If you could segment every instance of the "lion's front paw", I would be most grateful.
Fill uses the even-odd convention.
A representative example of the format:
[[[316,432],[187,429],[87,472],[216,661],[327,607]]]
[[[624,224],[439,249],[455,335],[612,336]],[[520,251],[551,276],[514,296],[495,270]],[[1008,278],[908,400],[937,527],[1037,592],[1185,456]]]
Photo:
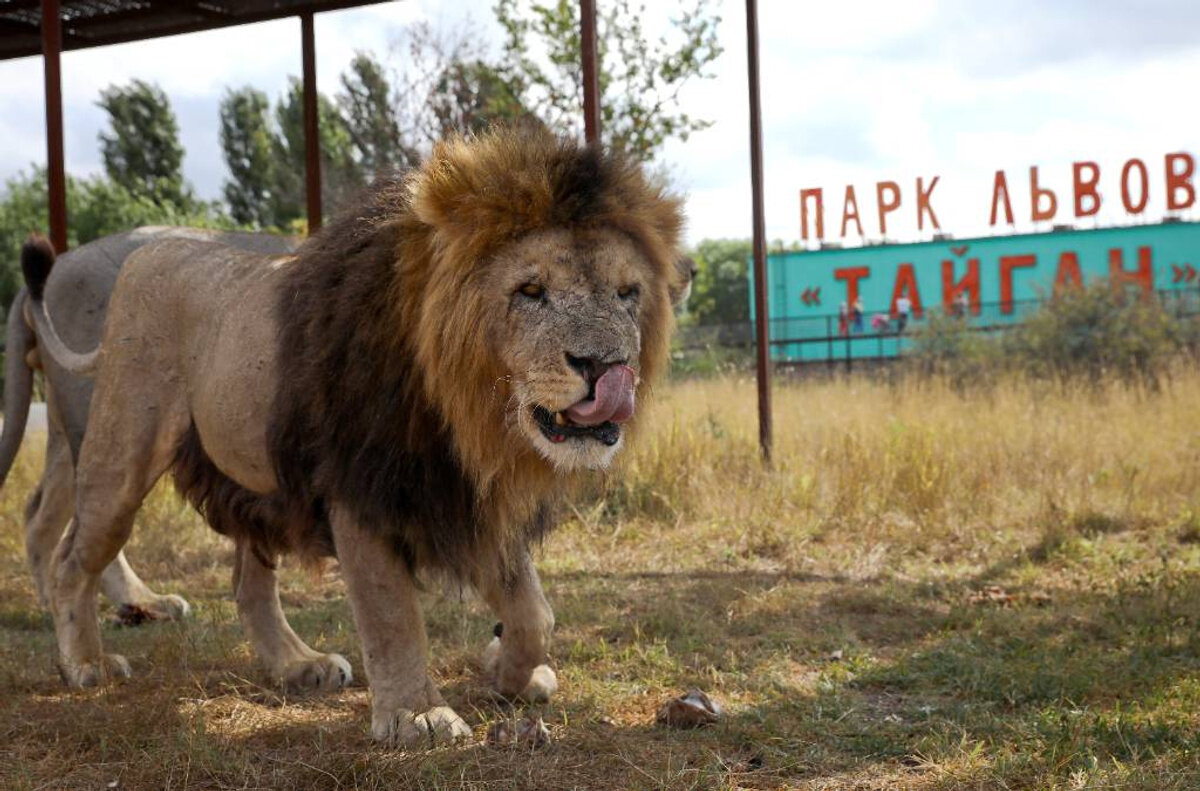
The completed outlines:
[[[75,662],[60,658],[59,667],[63,679],[69,687],[82,689],[98,686],[113,680],[130,677],[132,672],[129,662],[122,656],[115,654],[105,654],[99,662],[91,661]]]
[[[372,735],[376,740],[384,742],[390,746],[409,749],[426,748],[470,739],[474,732],[450,707],[440,706],[421,713],[415,713],[404,708],[393,711],[374,710],[372,716]]]
[[[294,692],[311,690],[316,691],[336,691],[350,684],[353,677],[350,663],[339,654],[329,653],[310,659],[300,660],[287,666],[282,674],[283,681],[288,689]]]
[[[558,688],[556,675],[552,668],[544,664],[535,667],[528,683],[519,691],[505,689],[501,683],[502,676],[502,651],[500,638],[494,638],[485,649],[483,660],[484,673],[490,681],[495,692],[505,698],[515,698],[533,703],[547,703]]]

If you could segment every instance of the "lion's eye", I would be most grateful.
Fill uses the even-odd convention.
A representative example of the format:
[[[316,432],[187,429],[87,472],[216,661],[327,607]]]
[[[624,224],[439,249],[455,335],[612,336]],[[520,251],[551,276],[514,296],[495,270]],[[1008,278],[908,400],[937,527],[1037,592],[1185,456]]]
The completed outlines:
[[[531,299],[541,299],[545,294],[545,289],[541,284],[531,282],[523,285],[518,289],[518,293]]]
[[[618,288],[618,296],[623,299],[628,299],[636,297],[640,291],[636,285],[626,285]]]

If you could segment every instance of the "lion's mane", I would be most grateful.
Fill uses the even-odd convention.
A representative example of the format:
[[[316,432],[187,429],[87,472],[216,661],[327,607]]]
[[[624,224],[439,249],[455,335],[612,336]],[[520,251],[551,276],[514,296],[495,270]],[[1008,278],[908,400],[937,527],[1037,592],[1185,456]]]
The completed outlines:
[[[681,218],[679,203],[626,158],[525,128],[441,143],[422,168],[377,182],[359,204],[301,246],[278,298],[278,382],[268,440],[281,491],[268,499],[236,492],[185,443],[176,472],[192,476],[182,486],[219,531],[246,536],[266,551],[296,550],[309,555],[330,552],[329,506],[336,501],[364,526],[386,532],[392,547],[414,568],[444,570],[468,578],[484,558],[504,558],[510,548],[538,537],[549,527],[552,502],[567,483],[523,441],[515,441],[503,414],[510,387],[480,331],[486,324],[486,305],[465,287],[498,248],[538,229],[615,230],[631,238],[656,270],[659,287],[640,312],[642,381],[650,383],[664,370],[672,318],[667,289],[673,275]]]

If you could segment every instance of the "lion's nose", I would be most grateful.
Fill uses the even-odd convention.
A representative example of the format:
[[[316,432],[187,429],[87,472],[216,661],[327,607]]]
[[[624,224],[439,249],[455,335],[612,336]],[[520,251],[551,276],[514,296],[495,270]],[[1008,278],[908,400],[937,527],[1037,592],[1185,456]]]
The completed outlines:
[[[579,374],[590,387],[613,365],[622,365],[627,363],[627,359],[614,355],[606,355],[601,357],[577,356],[566,352],[566,359],[569,366]]]

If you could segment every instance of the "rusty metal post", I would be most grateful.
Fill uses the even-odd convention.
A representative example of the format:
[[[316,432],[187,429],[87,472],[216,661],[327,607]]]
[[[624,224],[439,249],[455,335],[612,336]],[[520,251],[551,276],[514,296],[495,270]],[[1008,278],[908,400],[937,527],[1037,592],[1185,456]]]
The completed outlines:
[[[60,8],[59,0],[41,0],[41,25],[44,65],[48,198],[50,240],[59,254],[67,249],[67,216],[60,59],[62,44]]]
[[[596,38],[596,9],[595,0],[581,0],[581,53],[584,105],[585,139],[589,144],[600,140],[601,122],[599,86],[598,52]]]
[[[773,423],[770,384],[769,312],[767,294],[766,249],[763,188],[763,167],[758,46],[757,0],[746,0],[747,42],[748,57],[751,171],[753,226],[753,271],[756,327],[756,358],[760,446],[764,460],[769,464],[772,456],[773,438]]]
[[[320,230],[322,223],[321,171],[320,156],[319,111],[316,77],[314,23],[313,14],[309,12],[301,15],[303,62],[303,100],[306,174],[306,198],[308,229],[310,235]]]

